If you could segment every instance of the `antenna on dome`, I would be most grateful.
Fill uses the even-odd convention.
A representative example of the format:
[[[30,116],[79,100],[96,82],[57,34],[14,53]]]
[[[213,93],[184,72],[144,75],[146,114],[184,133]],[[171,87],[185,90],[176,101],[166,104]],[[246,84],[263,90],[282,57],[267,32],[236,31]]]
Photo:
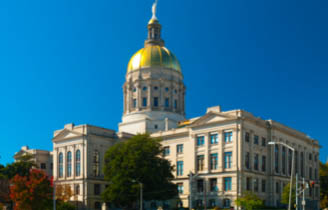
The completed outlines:
[[[155,1],[152,6],[152,19],[153,19],[157,20],[156,13],[158,0],[155,0]]]

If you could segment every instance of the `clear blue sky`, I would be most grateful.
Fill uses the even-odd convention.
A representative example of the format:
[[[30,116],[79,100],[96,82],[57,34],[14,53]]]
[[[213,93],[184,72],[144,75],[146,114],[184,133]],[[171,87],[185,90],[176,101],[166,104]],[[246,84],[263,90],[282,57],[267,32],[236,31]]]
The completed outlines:
[[[323,148],[321,152],[321,160],[326,160],[328,143],[327,121],[328,93],[328,1],[322,0],[247,0],[159,0],[158,17],[163,27],[163,37],[167,46],[180,60],[187,88],[186,111],[188,118],[203,115],[209,106],[221,105],[223,110],[244,109],[266,119],[270,118],[306,133],[319,141]],[[0,2],[0,97],[0,141],[0,163],[12,162],[12,156],[24,145],[41,149],[52,149],[52,136],[54,130],[63,128],[64,124],[71,122],[78,124],[87,123],[116,130],[122,114],[122,89],[128,61],[135,51],[141,48],[146,37],[146,25],[151,16],[151,6],[154,0],[96,0],[58,0],[54,1],[34,0],[12,0]]]

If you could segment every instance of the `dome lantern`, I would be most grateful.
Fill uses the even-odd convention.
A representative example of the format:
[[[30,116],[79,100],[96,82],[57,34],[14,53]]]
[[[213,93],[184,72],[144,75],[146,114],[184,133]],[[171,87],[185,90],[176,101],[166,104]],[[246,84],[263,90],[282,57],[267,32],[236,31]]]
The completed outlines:
[[[146,41],[145,42],[145,47],[149,45],[155,45],[164,46],[164,42],[161,38],[161,25],[158,20],[156,16],[157,0],[156,0],[152,7],[152,13],[153,13],[152,17],[148,23],[147,29],[148,27],[148,37]]]

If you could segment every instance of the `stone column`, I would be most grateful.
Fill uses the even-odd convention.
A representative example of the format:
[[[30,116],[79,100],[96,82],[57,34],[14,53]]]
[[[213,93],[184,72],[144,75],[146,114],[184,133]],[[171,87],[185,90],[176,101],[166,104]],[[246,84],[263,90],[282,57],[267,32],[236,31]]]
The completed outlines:
[[[53,160],[53,172],[54,180],[57,180],[58,178],[58,148],[56,148],[54,149]]]
[[[204,136],[205,146],[204,144],[205,149],[204,156],[204,162],[205,160],[204,169],[205,169],[204,172],[207,173],[210,171],[210,165],[209,161],[210,157],[209,150],[209,139],[210,133],[208,133]]]
[[[131,111],[132,102],[131,85],[128,85],[127,88],[127,98],[126,102],[127,112],[125,113],[130,113]]]
[[[65,176],[63,176],[66,180],[67,176],[67,146],[64,147],[63,158],[63,175]]]
[[[142,96],[141,90],[142,92],[140,83],[139,81],[136,85],[137,90],[136,92],[137,96],[136,97],[137,101],[137,105],[136,110],[139,111],[141,110],[142,105],[142,101],[141,94]]]
[[[75,180],[75,170],[76,156],[76,146],[74,143],[73,147],[72,156],[72,176]]]
[[[163,80],[161,78],[159,88],[160,98],[159,96],[160,102],[159,100],[160,104],[160,110],[163,111],[164,111],[165,107],[165,89]]]
[[[219,144],[219,159],[222,161],[219,161],[219,163],[218,167],[221,173],[224,169],[224,144],[225,146],[224,137],[224,131],[222,130],[218,132]]]
[[[255,135],[253,130],[252,129],[249,133],[249,148],[250,148],[249,150],[250,156],[249,160],[250,170],[254,170],[254,160],[255,156],[253,152],[254,148],[253,150],[254,146],[254,135]]]

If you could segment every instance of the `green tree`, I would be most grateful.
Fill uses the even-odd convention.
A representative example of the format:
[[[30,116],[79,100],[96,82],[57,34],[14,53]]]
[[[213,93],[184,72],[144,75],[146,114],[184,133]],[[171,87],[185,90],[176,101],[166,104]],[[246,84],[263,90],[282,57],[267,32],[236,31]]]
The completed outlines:
[[[58,201],[57,200],[56,210],[74,210],[76,209],[74,205],[68,202]]]
[[[173,168],[170,164],[170,162],[162,157],[163,153],[163,149],[160,143],[160,139],[151,138],[148,134],[139,134],[126,141],[116,144],[108,149],[105,155],[105,165],[104,169],[105,179],[108,181],[109,185],[102,195],[104,200],[112,203],[119,207],[129,209],[136,203],[139,197],[140,183],[142,183],[143,189],[144,200],[166,200],[174,198],[178,195],[177,186],[171,182],[174,177],[172,174]]]
[[[324,163],[320,162],[319,177],[320,175],[320,208],[325,209],[323,208],[328,208],[328,162],[326,163]]]
[[[246,191],[242,197],[240,197],[235,201],[237,206],[243,207],[246,210],[251,210],[261,208],[259,207],[263,206],[263,201],[255,194],[251,192],[247,191]]]
[[[286,204],[288,205],[289,203],[290,187],[290,183],[289,183],[284,187],[283,192],[281,196],[281,203]],[[295,192],[296,186],[296,180],[293,180],[292,192],[292,196],[291,201],[292,201],[291,206],[292,210],[294,208],[296,197],[296,190]]]
[[[29,154],[25,154],[21,156],[20,156],[16,162],[9,164],[6,165],[6,167],[0,167],[0,173],[2,177],[6,177],[8,179],[12,179],[15,175],[24,176],[28,176],[31,168],[34,167],[36,167],[36,164],[32,161],[33,156]]]

